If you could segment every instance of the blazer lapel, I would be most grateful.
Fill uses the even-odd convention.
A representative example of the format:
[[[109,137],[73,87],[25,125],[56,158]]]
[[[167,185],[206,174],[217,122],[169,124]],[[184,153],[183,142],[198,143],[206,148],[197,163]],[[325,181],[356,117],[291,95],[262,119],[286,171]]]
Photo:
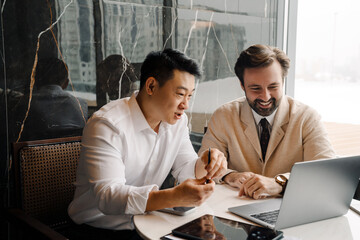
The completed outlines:
[[[245,101],[242,109],[240,118],[241,120],[246,126],[244,133],[255,150],[258,154],[261,159],[261,155],[262,156],[260,144],[258,135],[257,130],[252,112],[250,107],[247,101]]]
[[[274,120],[274,124],[272,130],[270,138],[265,161],[267,161],[270,157],[283,138],[285,134],[285,133],[281,127],[289,122],[289,103],[288,105],[287,97],[284,95],[279,106]]]

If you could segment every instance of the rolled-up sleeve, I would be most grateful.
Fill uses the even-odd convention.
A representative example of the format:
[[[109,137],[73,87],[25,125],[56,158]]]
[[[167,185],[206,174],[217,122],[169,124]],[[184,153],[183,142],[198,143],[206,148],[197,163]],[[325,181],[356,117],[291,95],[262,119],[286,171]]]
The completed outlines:
[[[141,214],[145,212],[149,193],[152,191],[155,191],[159,189],[157,185],[149,185],[151,186],[137,187],[130,187],[130,190],[128,196],[128,201],[127,206],[125,212],[127,214]]]

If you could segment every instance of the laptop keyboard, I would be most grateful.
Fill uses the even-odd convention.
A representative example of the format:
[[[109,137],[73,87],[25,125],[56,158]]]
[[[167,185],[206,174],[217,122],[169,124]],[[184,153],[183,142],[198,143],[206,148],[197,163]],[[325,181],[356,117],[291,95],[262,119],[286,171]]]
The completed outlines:
[[[280,210],[274,210],[272,211],[266,212],[250,215],[253,217],[268,223],[272,225],[274,225],[275,224],[278,217],[279,211]]]

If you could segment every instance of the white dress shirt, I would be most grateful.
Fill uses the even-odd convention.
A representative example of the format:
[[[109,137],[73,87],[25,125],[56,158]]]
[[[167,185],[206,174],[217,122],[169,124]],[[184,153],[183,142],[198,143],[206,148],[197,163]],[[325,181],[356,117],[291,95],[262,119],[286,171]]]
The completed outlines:
[[[136,100],[136,92],[129,98],[125,98],[110,102],[94,114],[85,126],[82,139],[82,146],[77,174],[75,196],[68,209],[69,216],[78,224],[85,223],[95,227],[118,230],[127,229],[134,229],[131,217],[135,214],[141,214],[145,212],[149,192],[159,188],[171,170],[174,177],[180,182],[190,178],[195,178],[195,165],[197,156],[190,142],[187,125],[187,117],[184,113],[176,124],[172,125],[162,122],[158,133],[154,132],[147,122]]]

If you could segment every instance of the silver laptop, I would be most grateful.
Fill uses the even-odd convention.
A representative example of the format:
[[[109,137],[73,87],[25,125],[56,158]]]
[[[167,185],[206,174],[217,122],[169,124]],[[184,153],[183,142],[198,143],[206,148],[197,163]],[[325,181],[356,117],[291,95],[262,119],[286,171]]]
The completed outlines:
[[[229,208],[228,210],[233,213],[264,226],[277,230],[289,227],[321,220],[344,215],[348,211],[357,186],[359,182],[360,172],[360,156],[347,157],[295,163],[292,168],[290,177],[283,198],[275,198],[252,204]]]

